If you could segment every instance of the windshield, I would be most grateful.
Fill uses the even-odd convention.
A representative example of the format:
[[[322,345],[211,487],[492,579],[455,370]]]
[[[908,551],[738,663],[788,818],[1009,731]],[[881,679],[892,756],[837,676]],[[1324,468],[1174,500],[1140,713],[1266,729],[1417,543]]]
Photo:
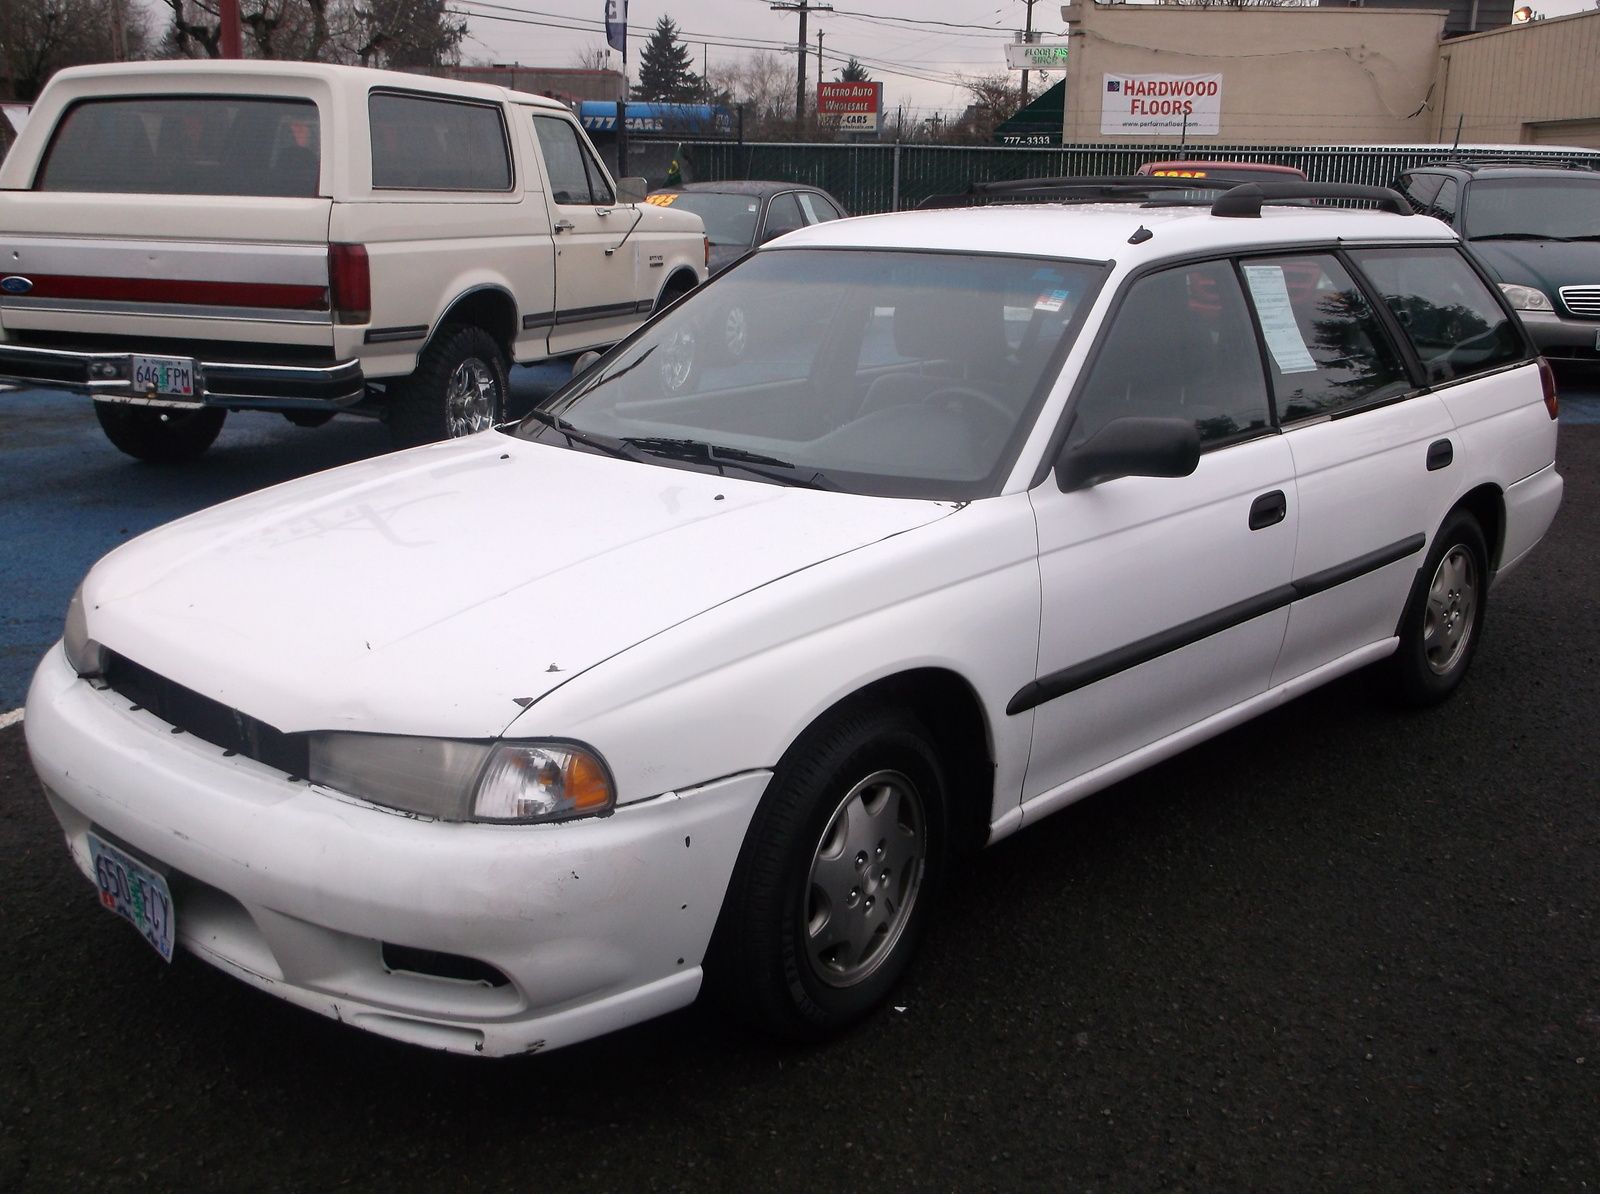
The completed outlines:
[[[664,314],[524,420],[516,434],[583,450],[599,450],[660,464],[867,494],[964,500],[992,493],[1018,452],[1063,354],[1106,273],[1104,264],[946,253],[795,249],[763,252],[744,261]]]
[[[1467,239],[1496,236],[1559,239],[1600,238],[1600,178],[1528,178],[1478,179],[1470,188],[1463,219],[1463,232]]]
[[[700,216],[705,225],[708,237],[713,244],[747,246],[753,243],[760,204],[759,197],[743,195],[703,192],[679,192],[670,205]]]

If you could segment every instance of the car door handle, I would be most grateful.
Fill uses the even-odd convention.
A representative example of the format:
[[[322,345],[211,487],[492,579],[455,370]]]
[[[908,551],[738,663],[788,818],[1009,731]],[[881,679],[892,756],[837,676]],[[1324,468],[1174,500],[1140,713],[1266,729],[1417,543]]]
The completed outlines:
[[[1268,492],[1256,498],[1251,505],[1249,517],[1249,527],[1253,530],[1261,530],[1283,521],[1287,512],[1287,499],[1282,490]]]
[[[565,219],[558,219],[553,226],[555,232],[558,233],[575,229],[576,225],[572,222]]]
[[[1431,443],[1427,451],[1426,464],[1428,471],[1437,471],[1450,465],[1453,460],[1453,445],[1449,439],[1442,439]]]

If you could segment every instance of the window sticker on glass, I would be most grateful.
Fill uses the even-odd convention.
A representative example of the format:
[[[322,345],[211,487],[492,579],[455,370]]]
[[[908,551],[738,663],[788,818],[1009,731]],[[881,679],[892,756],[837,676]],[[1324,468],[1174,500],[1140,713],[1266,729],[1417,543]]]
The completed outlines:
[[[1069,298],[1069,292],[1063,289],[1055,289],[1043,293],[1039,296],[1034,305],[1034,310],[1049,312],[1057,312],[1061,310]]]
[[[1244,265],[1243,270],[1246,277],[1268,347],[1279,370],[1285,374],[1316,372],[1317,366],[1310,353],[1295,318],[1282,267],[1275,265]]]

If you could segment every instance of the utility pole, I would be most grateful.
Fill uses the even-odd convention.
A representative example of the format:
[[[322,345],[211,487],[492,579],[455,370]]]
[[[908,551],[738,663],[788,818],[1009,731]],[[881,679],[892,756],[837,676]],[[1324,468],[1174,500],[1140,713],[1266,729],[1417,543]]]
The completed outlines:
[[[806,84],[806,58],[808,45],[807,30],[807,15],[814,11],[833,11],[833,5],[811,3],[807,0],[797,0],[792,3],[773,3],[768,6],[773,11],[790,11],[799,13],[799,33],[797,47],[798,58],[796,104],[796,124],[800,124],[804,119]],[[819,57],[819,79],[820,75],[820,61]]]
[[[1033,7],[1037,0],[1024,0],[1027,12],[1024,36],[1024,44],[1030,43],[1032,39],[1033,25]],[[1029,95],[1029,71],[1025,69],[1022,71],[1020,99],[1023,107],[1027,106]]]
[[[221,57],[231,59],[243,58],[239,0],[220,0],[219,8]]]

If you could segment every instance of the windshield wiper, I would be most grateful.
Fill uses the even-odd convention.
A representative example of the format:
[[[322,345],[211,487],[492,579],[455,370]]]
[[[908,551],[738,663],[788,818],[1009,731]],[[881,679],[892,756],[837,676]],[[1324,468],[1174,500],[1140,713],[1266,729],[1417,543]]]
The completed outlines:
[[[638,450],[666,458],[710,464],[721,471],[726,464],[756,475],[788,485],[821,489],[837,489],[818,471],[808,478],[792,472],[797,466],[791,461],[742,449],[686,438],[658,437],[623,437],[622,443]]]
[[[627,446],[626,441],[611,441],[577,429],[566,420],[546,411],[535,409],[528,412],[528,416],[563,435],[570,445],[579,444],[616,457],[637,462],[640,458],[638,453]]]

